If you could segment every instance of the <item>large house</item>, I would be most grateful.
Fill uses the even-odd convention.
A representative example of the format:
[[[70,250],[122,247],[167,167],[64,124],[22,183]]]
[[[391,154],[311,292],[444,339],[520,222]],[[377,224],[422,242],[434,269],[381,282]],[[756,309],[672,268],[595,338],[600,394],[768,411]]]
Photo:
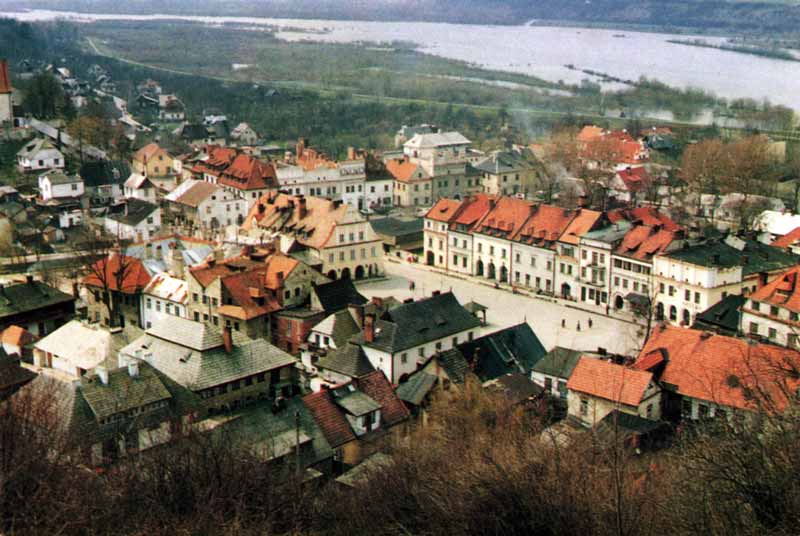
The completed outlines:
[[[170,316],[177,316],[188,318],[188,307],[189,299],[187,282],[181,278],[172,276],[165,271],[154,276],[142,291],[140,309],[142,313],[142,325],[146,329]]]
[[[252,208],[246,219],[242,229],[252,239],[262,242],[272,241],[274,237],[280,237],[282,251],[290,249],[297,254],[302,254],[309,265],[320,266],[320,271],[330,279],[347,278],[361,279],[383,274],[382,242],[367,221],[356,208],[343,202],[314,197],[293,196],[281,193],[271,193],[261,198]]]
[[[440,197],[460,197],[466,194],[476,193],[482,191],[480,172],[468,174],[469,154],[471,142],[458,132],[438,132],[427,134],[417,134],[405,143],[403,147],[405,158],[409,164],[418,164],[431,179],[430,184],[429,201],[420,204],[428,205]]]
[[[184,223],[201,230],[213,230],[232,225],[241,225],[247,213],[248,202],[230,191],[212,183],[198,180],[190,179],[182,183],[164,198],[169,204],[170,215],[179,223]]]
[[[394,159],[386,162],[386,169],[394,180],[392,188],[394,195],[394,206],[428,206],[432,201],[432,182],[430,174],[420,163],[406,157],[402,159]]]
[[[134,154],[131,167],[133,172],[144,177],[155,178],[165,177],[174,174],[173,161],[173,157],[156,143],[150,143],[140,149]]]
[[[18,326],[39,337],[47,335],[71,319],[75,311],[75,301],[74,297],[33,278],[30,274],[24,282],[0,285],[0,330],[4,330],[12,326]]]
[[[151,327],[140,337],[120,351],[119,360],[123,366],[133,363],[147,363],[176,383],[190,390],[201,398],[205,407],[211,412],[230,410],[257,400],[291,396],[296,390],[295,358],[262,339],[249,339],[233,334],[230,328],[219,329],[206,323],[173,316]]]
[[[87,288],[88,314],[90,321],[101,323],[108,326],[118,326],[124,328],[128,326],[142,326],[141,301],[141,294],[150,281],[151,276],[142,261],[136,257],[113,253],[93,263],[82,283]],[[117,318],[110,318],[109,313],[114,314]]]
[[[33,364],[43,369],[50,369],[58,371],[62,374],[72,378],[81,378],[97,367],[112,364],[115,358],[112,332],[96,324],[87,324],[78,320],[72,320],[34,344],[33,359]]]
[[[254,206],[260,198],[270,192],[275,192],[278,188],[278,183],[275,174],[275,166],[263,162],[250,155],[241,153],[235,156],[230,165],[221,172],[215,183],[224,189],[229,191],[247,202],[248,209]]]
[[[800,267],[796,266],[777,276],[773,281],[766,283],[748,296],[741,307],[740,331],[754,337],[760,338],[772,343],[797,349],[800,323],[800,282],[798,278],[800,274]]]
[[[46,203],[53,201],[76,200],[84,195],[84,183],[82,178],[77,175],[69,175],[59,171],[49,171],[39,176],[38,180],[38,184],[41,200]]]
[[[136,198],[128,198],[123,203],[111,207],[104,220],[104,225],[106,232],[120,240],[147,241],[156,236],[161,231],[161,207]]]
[[[25,145],[17,154],[17,164],[21,172],[32,172],[53,169],[63,169],[65,165],[64,155],[48,140],[44,138],[38,138]]]
[[[527,195],[535,193],[537,189],[537,181],[539,174],[544,172],[542,167],[530,149],[522,147],[514,147],[510,149],[494,151],[487,157],[474,166],[482,175],[482,184],[483,192],[492,195]]]

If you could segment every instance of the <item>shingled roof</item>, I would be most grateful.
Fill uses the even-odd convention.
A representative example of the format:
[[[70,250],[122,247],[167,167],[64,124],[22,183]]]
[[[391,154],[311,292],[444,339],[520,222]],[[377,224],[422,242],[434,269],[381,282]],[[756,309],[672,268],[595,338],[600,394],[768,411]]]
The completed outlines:
[[[339,279],[330,282],[312,286],[312,292],[322,309],[327,313],[333,313],[344,310],[350,305],[364,305],[368,300],[358,292],[352,280],[346,279]]]
[[[514,372],[529,375],[532,368],[546,354],[546,350],[529,325],[524,322],[458,345],[458,349],[472,366],[473,371],[483,381],[493,380],[505,374]]]
[[[0,286],[0,321],[5,318],[22,313],[44,308],[59,304],[74,302],[74,297],[44,283],[40,281],[32,280],[27,282]]]
[[[601,359],[583,356],[574,369],[568,381],[567,386],[570,390],[630,406],[638,406],[642,401],[646,390],[653,378],[652,373],[626,367]]]
[[[326,355],[319,358],[317,365],[319,368],[333,371],[351,378],[355,378],[372,372],[375,370],[361,347],[357,344],[345,343],[342,347],[329,351]]]

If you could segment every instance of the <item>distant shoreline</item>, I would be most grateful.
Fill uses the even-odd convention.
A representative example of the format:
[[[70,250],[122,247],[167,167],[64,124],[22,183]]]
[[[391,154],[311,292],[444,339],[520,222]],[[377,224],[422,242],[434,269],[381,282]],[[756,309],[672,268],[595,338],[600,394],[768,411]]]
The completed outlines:
[[[703,48],[708,48],[757,56],[772,59],[795,62],[800,62],[800,58],[796,57],[787,51],[776,49],[770,49],[745,45],[734,45],[722,44],[718,45],[700,40],[680,40],[674,39],[666,41],[669,43],[687,46],[691,46]]]

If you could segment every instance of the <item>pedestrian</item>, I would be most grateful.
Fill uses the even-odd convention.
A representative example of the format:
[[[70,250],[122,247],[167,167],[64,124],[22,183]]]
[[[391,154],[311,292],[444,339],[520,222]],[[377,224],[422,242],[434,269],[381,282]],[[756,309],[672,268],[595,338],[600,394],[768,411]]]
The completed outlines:
[[[562,318],[561,323],[561,327],[564,328],[565,328],[565,319]]]
[[[581,326],[579,320],[577,323],[577,331],[581,331]]]
[[[593,323],[593,322],[592,318],[590,317],[588,321],[588,325],[591,330]]]

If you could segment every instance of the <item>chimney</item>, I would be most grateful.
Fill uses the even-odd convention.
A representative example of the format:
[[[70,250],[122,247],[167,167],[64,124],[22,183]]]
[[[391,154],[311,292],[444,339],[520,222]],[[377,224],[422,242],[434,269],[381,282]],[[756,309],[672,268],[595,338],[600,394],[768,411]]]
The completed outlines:
[[[98,366],[95,368],[95,372],[103,385],[108,385],[109,381],[109,373],[107,368],[103,366]]]
[[[283,271],[279,271],[276,273],[276,277],[278,282],[279,287],[282,287],[283,285],[284,277],[284,273]]]
[[[495,198],[491,197],[493,198],[489,198],[489,210],[493,210],[494,209],[496,205],[496,201]]]
[[[375,324],[376,318],[374,314],[368,314],[364,316],[364,338],[365,342],[370,343],[374,342],[375,336]]]
[[[304,196],[300,196],[297,201],[296,207],[296,211],[297,219],[301,220],[305,218],[307,214],[307,202]]]
[[[181,252],[176,249],[172,249],[170,267],[173,276],[182,279],[184,278],[185,264],[183,256]]]
[[[356,152],[354,147],[351,146],[347,148],[347,159],[350,160],[355,160],[356,158]]]
[[[131,378],[137,378],[139,375],[139,365],[138,361],[132,361],[127,364],[128,372],[128,373]]]
[[[259,214],[263,214],[265,212],[266,208],[264,204],[260,203],[258,205],[258,212]]]
[[[365,309],[363,305],[354,304],[350,304],[348,307],[349,312],[360,330],[364,328],[364,321]]]
[[[223,341],[224,346],[226,354],[231,354],[233,349],[232,340],[232,335],[230,326],[225,326],[222,331]]]
[[[441,293],[442,292],[438,290],[434,290],[431,295],[435,297],[440,295]]]

